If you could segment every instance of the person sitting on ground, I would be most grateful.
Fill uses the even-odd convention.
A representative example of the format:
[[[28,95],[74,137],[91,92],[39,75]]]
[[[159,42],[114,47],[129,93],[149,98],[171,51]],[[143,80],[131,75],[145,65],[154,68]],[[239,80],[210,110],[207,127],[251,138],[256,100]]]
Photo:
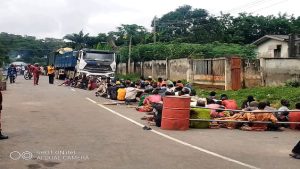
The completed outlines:
[[[79,80],[80,84],[79,83],[79,88],[82,89],[86,90],[88,86],[88,79],[86,75],[87,74],[83,74],[82,78]]]
[[[168,83],[166,91],[169,92],[174,92],[174,87],[173,83]]]
[[[65,85],[66,86],[71,86],[72,82],[73,82],[73,78],[68,79],[67,77],[64,82],[58,85],[59,86]]]
[[[206,105],[206,101],[203,99],[201,98],[197,100],[196,106],[199,107],[205,107]]]
[[[150,84],[149,82],[145,82],[144,85],[145,87],[144,88],[145,90],[149,89],[153,89],[153,88]]]
[[[276,111],[276,108],[272,107],[271,108],[271,103],[267,100],[265,101],[264,101],[267,105],[265,108],[265,110],[270,111]],[[274,113],[275,115],[275,112]]]
[[[116,81],[116,83],[111,86],[108,90],[108,94],[110,95],[110,99],[115,100],[117,100],[117,97],[118,93],[117,92],[120,87],[121,84],[120,81]]]
[[[107,97],[107,85],[105,80],[101,80],[99,83],[99,87],[97,89],[96,94],[95,92],[96,96],[104,97]]]
[[[152,95],[149,96],[145,98],[145,99],[143,103],[146,104],[158,103],[162,101],[162,97],[160,96],[158,92],[159,92],[159,89],[155,88],[157,89],[155,89],[152,91]]]
[[[166,91],[165,94],[165,96],[175,96],[175,93],[172,91]]]
[[[78,75],[80,76],[77,76],[77,78],[76,82],[74,86],[76,88],[80,88],[81,84],[82,75]]]
[[[117,91],[117,100],[120,101],[125,101],[126,90],[124,85],[122,84],[121,84],[119,89]]]
[[[300,159],[300,141],[299,141],[292,150],[292,154],[290,154],[290,156],[296,159]]]
[[[244,119],[250,121],[250,122],[255,121],[271,121],[273,124],[277,122],[278,121],[276,117],[272,114],[274,113],[266,112],[265,111],[266,103],[264,102],[259,102],[258,105],[258,110],[254,110],[253,112],[248,112],[244,114]],[[240,129],[245,130],[260,131],[264,131],[268,129],[268,124],[258,123],[254,123],[250,126],[244,126]]]
[[[247,107],[241,110],[247,111],[251,111],[259,109],[258,108],[258,102],[257,101],[253,101],[249,103],[248,107]]]
[[[157,82],[157,86],[159,87],[163,87],[162,86],[163,79],[160,77],[159,77]]]
[[[275,113],[278,120],[284,122],[288,121],[289,109],[288,107],[290,106],[289,101],[285,99],[283,99],[281,100],[281,104],[282,106],[277,110],[280,112]],[[283,126],[285,126],[284,124]]]
[[[182,80],[177,80],[176,83],[177,84],[174,86],[179,87],[183,88],[184,86],[182,82],[180,81]]]
[[[243,101],[243,102],[241,106],[242,109],[244,109],[250,106],[250,103],[253,101],[255,101],[253,96],[251,95],[250,94],[247,98],[247,100]]]
[[[148,78],[144,81],[147,82],[150,84],[153,82],[152,77],[153,76],[148,76]]]
[[[289,112],[289,122],[300,122],[300,102],[298,103],[296,103],[295,106],[296,109],[294,109],[298,112]],[[300,124],[290,124],[290,128],[293,129],[299,129],[300,131]]]
[[[191,90],[189,88],[185,87],[179,92],[179,96],[190,96]]]
[[[155,103],[160,103],[162,102],[162,98],[160,94],[159,96],[159,89],[154,89],[152,92],[152,94],[145,98],[143,102],[143,106],[137,107],[137,110],[141,112],[151,112],[153,109],[152,104]]]
[[[238,106],[235,100],[231,99],[228,99],[228,96],[225,94],[223,94],[221,95],[222,105],[224,105],[225,109],[229,109],[236,110],[238,109]],[[233,114],[234,114],[234,112],[230,113]]]
[[[132,83],[125,89],[126,91],[125,100],[125,104],[128,105],[132,102],[136,102],[136,97],[138,90],[136,87],[135,89],[135,85],[136,84]]]
[[[160,88],[159,93],[163,96],[164,96],[166,91],[167,91],[167,87],[165,83],[163,83]]]
[[[96,78],[91,76],[88,82],[88,88],[87,86],[88,90],[93,90],[97,87]]]
[[[180,96],[181,92],[183,88],[184,87],[178,86],[177,86],[174,91],[176,96]]]
[[[216,94],[218,94],[214,91],[211,91],[208,97],[210,99],[217,100]]]
[[[220,117],[219,114],[216,109],[219,109],[220,107],[220,105],[215,103],[215,101],[213,99],[209,98],[205,99],[207,100],[207,104],[206,107],[211,109],[210,114],[211,118],[218,118]]]
[[[140,99],[138,105],[138,106],[142,106],[143,104],[144,99],[149,96],[150,96],[153,89],[146,89],[148,90],[144,90],[144,91],[140,97]]]

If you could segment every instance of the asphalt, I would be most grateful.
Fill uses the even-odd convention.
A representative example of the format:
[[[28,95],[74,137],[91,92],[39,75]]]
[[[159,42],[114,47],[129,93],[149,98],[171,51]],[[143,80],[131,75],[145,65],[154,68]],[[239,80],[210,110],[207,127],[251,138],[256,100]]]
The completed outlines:
[[[170,131],[151,126],[152,130],[143,130],[142,126],[148,124],[139,119],[145,115],[124,105],[101,105],[109,100],[95,97],[93,91],[87,91],[60,86],[48,84],[46,77],[41,77],[39,86],[33,86],[32,81],[27,81],[19,76],[16,83],[7,85],[7,91],[3,91],[3,132],[10,136],[9,140],[0,140],[0,169],[38,169],[42,168],[57,169],[149,169],[157,168],[162,169],[186,169],[203,168],[212,169],[221,168],[236,169],[245,168],[288,169],[300,169],[300,160],[290,159],[289,154],[292,148],[300,139],[299,131],[288,130],[281,132],[249,132],[237,130],[217,129],[191,129],[187,131]]]

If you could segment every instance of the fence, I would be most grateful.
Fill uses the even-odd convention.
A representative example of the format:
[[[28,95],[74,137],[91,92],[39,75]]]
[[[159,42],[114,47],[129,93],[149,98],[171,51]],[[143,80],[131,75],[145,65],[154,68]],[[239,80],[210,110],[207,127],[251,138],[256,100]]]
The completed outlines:
[[[250,88],[248,87],[267,86],[274,86],[283,85],[285,81],[293,79],[300,79],[300,59],[292,58],[274,58],[246,59],[242,59],[235,57],[227,57],[225,58],[201,59],[189,59],[157,60],[142,62],[131,63],[131,68],[130,73],[137,73],[145,77],[151,76],[156,79],[156,78],[160,77],[172,80],[186,80],[202,87],[209,88],[216,88],[229,90],[234,89],[236,90],[243,87]],[[126,64],[121,62],[118,66],[117,73],[126,74]]]

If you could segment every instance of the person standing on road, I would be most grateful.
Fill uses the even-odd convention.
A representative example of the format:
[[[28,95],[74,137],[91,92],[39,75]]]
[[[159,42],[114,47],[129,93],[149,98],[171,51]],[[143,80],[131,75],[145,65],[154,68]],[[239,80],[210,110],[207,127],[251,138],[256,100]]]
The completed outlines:
[[[12,64],[11,64],[7,71],[7,75],[10,79],[10,83],[13,84],[11,83],[15,83],[15,80],[17,73],[15,66]]]
[[[39,66],[36,62],[32,68],[32,70],[34,78],[34,85],[38,85],[39,77],[39,76],[41,72],[41,71]]]
[[[0,140],[4,139],[8,139],[8,136],[2,135],[1,121],[1,117],[2,105],[2,94],[0,89]]]
[[[49,84],[53,84],[54,82],[54,74],[55,70],[54,69],[54,65],[52,64],[47,67],[47,71],[49,78]]]

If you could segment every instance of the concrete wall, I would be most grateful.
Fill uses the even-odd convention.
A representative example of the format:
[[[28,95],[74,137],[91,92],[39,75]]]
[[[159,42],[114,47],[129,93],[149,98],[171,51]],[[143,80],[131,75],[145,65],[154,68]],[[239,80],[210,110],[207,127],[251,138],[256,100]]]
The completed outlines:
[[[262,86],[262,81],[261,70],[260,61],[257,59],[252,60],[248,59],[243,59],[242,62],[242,67],[243,87],[248,88]]]
[[[135,62],[134,67],[134,73],[141,75],[142,75],[142,64],[144,63],[140,62]]]
[[[165,60],[157,60],[153,61],[153,73],[152,77],[156,79],[159,77],[160,77],[164,79],[168,78],[167,75],[166,69],[167,65],[167,61]]]
[[[284,85],[284,82],[288,80],[296,79],[300,79],[300,59],[288,58],[289,59],[271,58],[263,58],[265,59],[261,59],[261,67],[263,67],[263,77],[264,85],[267,86],[273,86]]]
[[[259,59],[260,58],[274,58],[274,49],[278,48],[277,47],[277,45],[281,45],[281,58],[288,58],[288,43],[284,41],[280,41],[273,39],[271,39],[265,42],[260,45],[259,45],[257,49]]]
[[[152,61],[146,61],[148,62],[144,62],[143,69],[143,73],[144,77],[152,76]]]
[[[126,74],[126,63],[119,63],[117,66],[117,73],[120,74]]]
[[[169,60],[169,62],[168,66],[170,71],[169,74],[169,79],[172,80],[180,80],[184,79],[188,81],[191,81],[191,77],[190,75],[192,67],[190,64],[190,63],[189,59],[185,58],[186,59],[179,59]]]

